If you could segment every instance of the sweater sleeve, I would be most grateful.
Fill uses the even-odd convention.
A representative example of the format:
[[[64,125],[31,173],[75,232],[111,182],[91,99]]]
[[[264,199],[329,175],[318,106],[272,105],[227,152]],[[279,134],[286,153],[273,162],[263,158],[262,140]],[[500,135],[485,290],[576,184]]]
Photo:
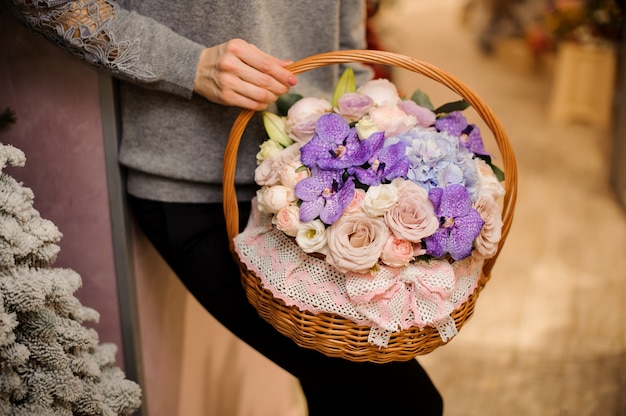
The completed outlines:
[[[1,0],[10,6],[17,18],[29,28],[89,63],[106,70],[113,76],[149,88],[174,94],[188,98],[192,97],[197,63],[203,46],[174,32],[165,26],[152,19],[125,9],[115,2],[107,0]]]

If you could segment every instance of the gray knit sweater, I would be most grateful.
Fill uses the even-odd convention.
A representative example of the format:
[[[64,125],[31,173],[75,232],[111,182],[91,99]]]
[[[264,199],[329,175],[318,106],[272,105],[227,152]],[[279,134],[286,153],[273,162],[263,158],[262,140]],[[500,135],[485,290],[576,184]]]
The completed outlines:
[[[105,0],[64,1],[60,0],[1,0],[16,5],[20,16],[28,26],[87,61],[108,71],[120,80],[121,143],[119,160],[128,170],[128,191],[135,196],[170,202],[220,202],[221,196],[223,153],[230,129],[240,109],[214,104],[192,92],[197,62],[203,47],[219,44],[233,38],[242,38],[270,54],[282,59],[297,60],[317,53],[342,49],[365,49],[365,0],[123,0],[116,2]],[[257,151],[263,136],[258,114],[247,128],[241,143],[236,178],[238,199],[244,200],[252,197],[256,188],[253,179]],[[341,68],[331,66],[298,75],[298,85],[291,91],[306,95],[330,97]],[[361,81],[370,74],[366,69],[356,66]]]

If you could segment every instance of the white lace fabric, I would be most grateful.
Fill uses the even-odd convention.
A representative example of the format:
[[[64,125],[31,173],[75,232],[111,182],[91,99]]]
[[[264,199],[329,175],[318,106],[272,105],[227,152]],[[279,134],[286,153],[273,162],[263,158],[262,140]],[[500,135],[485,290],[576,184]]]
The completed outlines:
[[[109,69],[115,74],[124,74],[132,78],[141,79],[152,79],[154,75],[136,65],[139,51],[139,41],[117,41],[114,37],[110,28],[112,22],[116,20],[118,12],[116,4],[106,0],[83,0],[73,1],[51,0],[14,0],[13,5],[18,8],[29,26],[42,35],[67,50],[92,64]]]
[[[458,333],[451,313],[466,301],[477,285],[481,272],[483,261],[470,257],[453,263],[443,260],[418,261],[403,269],[383,267],[373,276],[356,273],[341,274],[322,259],[305,254],[293,240],[271,225],[271,217],[257,211],[253,201],[253,210],[246,229],[235,238],[235,250],[246,267],[260,278],[262,285],[276,297],[287,304],[312,313],[329,313],[339,315],[360,325],[370,326],[369,342],[380,347],[386,347],[392,333],[415,326],[420,327],[431,326],[437,329],[442,340],[446,342]]]

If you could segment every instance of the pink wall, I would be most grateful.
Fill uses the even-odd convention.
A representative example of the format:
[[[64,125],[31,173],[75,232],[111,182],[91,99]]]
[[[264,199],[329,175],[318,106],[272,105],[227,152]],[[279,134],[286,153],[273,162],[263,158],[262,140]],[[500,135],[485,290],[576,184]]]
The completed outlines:
[[[52,44],[19,26],[6,12],[0,11],[0,110],[10,107],[15,111],[18,119],[15,125],[0,134],[0,142],[11,144],[25,152],[27,160],[25,167],[10,170],[11,175],[32,189],[35,195],[35,207],[43,218],[53,221],[64,235],[60,243],[61,251],[54,266],[70,268],[80,273],[84,286],[75,293],[83,305],[93,308],[101,314],[100,322],[92,326],[98,331],[101,342],[114,342],[120,349],[117,356],[118,365],[123,367],[123,358],[116,279],[113,255],[100,110],[97,72]]]

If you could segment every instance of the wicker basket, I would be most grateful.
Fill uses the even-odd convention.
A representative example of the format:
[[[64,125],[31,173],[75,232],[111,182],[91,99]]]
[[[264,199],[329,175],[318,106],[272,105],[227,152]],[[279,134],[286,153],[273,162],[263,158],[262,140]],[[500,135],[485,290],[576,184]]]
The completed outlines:
[[[430,352],[444,344],[437,330],[433,327],[419,328],[415,327],[392,334],[387,347],[380,348],[368,342],[369,326],[360,326],[345,318],[330,314],[315,314],[287,306],[281,300],[275,299],[271,293],[261,285],[260,279],[240,262],[242,282],[249,300],[263,318],[270,323],[281,333],[290,338],[299,346],[319,351],[331,357],[340,357],[351,361],[384,363],[395,361],[405,361]],[[513,152],[504,130],[488,106],[464,84],[450,75],[431,65],[410,57],[388,52],[365,50],[353,50],[326,53],[312,56],[291,64],[288,69],[297,74],[327,65],[355,62],[388,65],[406,69],[423,75],[449,88],[470,103],[492,132],[502,157],[501,163],[505,174],[505,194],[502,213],[503,221],[502,236],[497,255],[485,262],[477,288],[464,304],[451,314],[459,330],[472,315],[478,295],[489,279],[492,268],[509,232],[513,216],[517,190],[517,169]],[[224,157],[224,209],[232,252],[235,253],[232,240],[239,232],[238,208],[234,185],[237,154],[241,136],[255,111],[243,110],[233,125]]]

